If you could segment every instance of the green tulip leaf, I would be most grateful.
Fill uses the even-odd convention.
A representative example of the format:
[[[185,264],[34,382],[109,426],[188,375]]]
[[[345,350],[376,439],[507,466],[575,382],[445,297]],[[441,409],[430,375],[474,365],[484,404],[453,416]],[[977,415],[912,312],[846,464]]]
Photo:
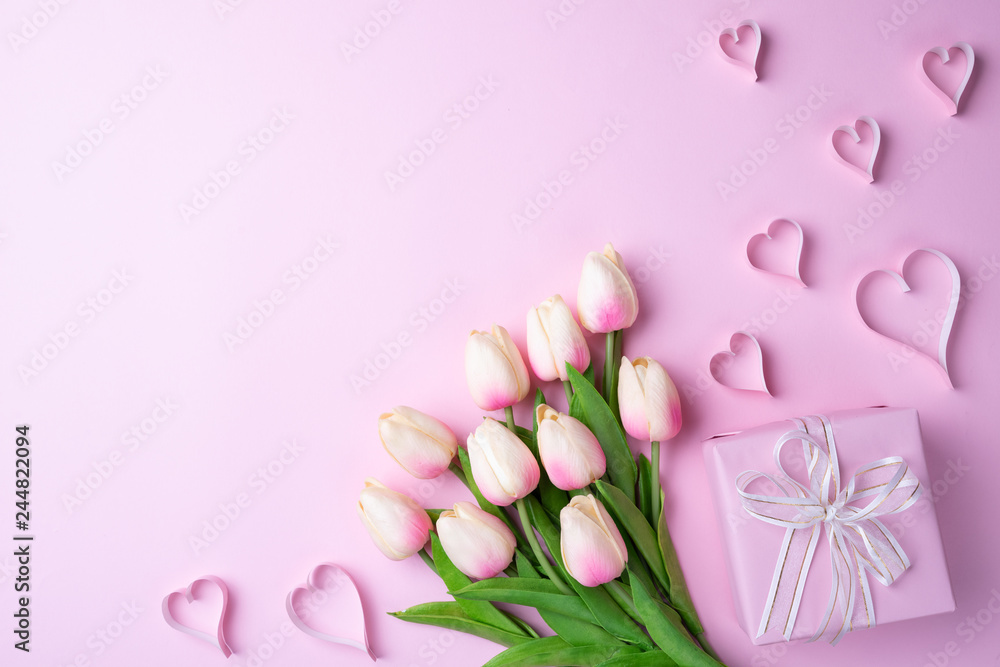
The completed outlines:
[[[637,477],[637,467],[621,426],[611,409],[594,386],[567,363],[569,379],[574,389],[573,398],[570,403],[570,415],[584,423],[594,434],[600,442],[606,458],[608,475],[613,483],[621,489],[626,490],[629,497],[634,493]]]
[[[669,590],[670,585],[667,572],[665,568],[656,535],[648,522],[632,501],[618,488],[599,480],[596,485],[604,503],[614,517],[632,539],[639,553],[650,569],[655,578],[665,590]]]
[[[616,420],[620,421],[620,415],[618,401],[618,390],[623,344],[624,330],[618,330],[606,335],[612,339],[611,348],[610,363],[606,363],[606,371],[610,370],[603,379],[603,393]]]
[[[529,641],[504,651],[486,663],[483,667],[556,667],[569,666],[594,667],[610,658],[621,655],[634,653],[638,651],[635,647],[608,645],[572,646],[562,638],[554,636]]]
[[[514,432],[535,456],[537,460],[538,457],[537,442],[533,431],[517,425],[515,425]]]
[[[654,650],[635,655],[620,655],[599,664],[597,667],[678,667],[676,662],[661,650]]]
[[[561,542],[559,529],[553,521],[543,505],[535,498],[529,496],[526,500],[530,521],[541,537],[559,572],[563,577],[567,581],[569,577],[561,557]],[[558,517],[558,512],[554,515]]]
[[[549,610],[539,609],[539,613],[542,618],[555,633],[573,646],[584,646],[598,644],[622,644],[619,640],[599,626],[563,615]],[[537,579],[542,577],[520,553],[516,559],[518,575],[526,579]]]
[[[578,596],[563,594],[551,580],[497,577],[478,581],[457,590],[448,591],[453,597],[471,600],[484,600],[508,603],[550,610],[589,623],[595,623],[596,619],[587,606]]]
[[[399,612],[389,612],[390,615],[408,622],[436,626],[468,633],[507,647],[513,647],[534,641],[534,639],[520,632],[513,633],[502,630],[471,618],[457,602],[432,602],[418,605]]]
[[[639,626],[629,618],[623,610],[603,587],[585,587],[570,576],[570,584],[591,611],[593,615],[602,626],[612,635],[626,642],[646,648],[652,648],[653,644]]]
[[[538,406],[546,402],[544,395],[540,389],[536,389],[536,391],[532,413],[532,431],[537,434],[538,427],[537,416],[537,410]]]
[[[658,523],[658,544],[665,569],[669,579],[668,595],[672,604],[680,613],[688,629],[695,635],[701,635],[704,631],[699,619],[692,600],[666,523],[665,512],[661,512]]]
[[[500,610],[487,601],[458,599],[458,603],[471,619],[507,632],[516,634],[520,633],[529,636],[523,629]],[[431,533],[433,559],[438,573],[449,590],[456,590],[472,584],[471,579],[457,568],[443,548],[437,533]]]
[[[647,568],[638,554],[633,543],[627,536],[623,536],[625,540],[628,550],[630,567],[626,571],[629,581],[629,586],[634,585],[632,579],[637,578],[645,585],[648,590],[656,590],[656,586]]]
[[[525,554],[519,550],[515,550],[515,563],[518,576],[525,579],[537,579],[542,578],[531,562],[527,558]]]
[[[533,639],[537,639],[540,635],[525,621],[519,617],[513,614],[505,612],[505,615],[512,621],[526,634]]]
[[[652,594],[638,578],[633,578],[632,591],[637,610],[644,620],[649,634],[658,647],[679,664],[688,667],[720,667],[720,664],[696,645],[688,635],[665,615],[662,608],[652,596]]]
[[[638,506],[640,511],[650,525],[652,526],[656,524],[656,520],[653,516],[653,476],[651,464],[644,454],[640,454],[638,464]]]

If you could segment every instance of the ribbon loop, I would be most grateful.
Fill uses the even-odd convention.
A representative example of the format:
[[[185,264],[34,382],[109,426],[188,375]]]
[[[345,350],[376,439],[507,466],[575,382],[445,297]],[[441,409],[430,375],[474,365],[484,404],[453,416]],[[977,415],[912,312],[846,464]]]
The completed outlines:
[[[832,425],[827,417],[818,416],[792,420],[796,427],[783,434],[774,445],[774,462],[780,473],[774,476],[756,471],[746,471],[737,478],[736,485],[744,510],[757,519],[786,528],[757,636],[779,627],[785,640],[791,638],[805,584],[818,541],[820,526],[824,527],[829,545],[831,574],[831,591],[824,617],[810,642],[832,632],[831,644],[837,644],[845,633],[859,627],[875,627],[875,618],[867,574],[871,574],[881,585],[889,586],[911,565],[900,544],[877,518],[906,510],[918,500],[923,490],[919,481],[901,457],[887,457],[860,467],[842,488],[839,463]],[[787,471],[781,457],[784,447],[791,442],[800,442],[809,484],[803,484]],[[834,611],[838,611],[839,623],[834,620]]]

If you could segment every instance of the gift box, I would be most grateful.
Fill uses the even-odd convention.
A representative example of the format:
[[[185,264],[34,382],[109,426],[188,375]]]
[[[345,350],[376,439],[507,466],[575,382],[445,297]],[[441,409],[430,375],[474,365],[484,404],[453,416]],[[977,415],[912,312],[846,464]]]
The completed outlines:
[[[911,618],[954,611],[955,605],[931,494],[917,413],[915,409],[867,408],[772,423],[741,432],[716,436],[705,441],[704,454],[722,536],[738,622],[756,645],[799,639],[821,639],[836,643],[849,631]]]

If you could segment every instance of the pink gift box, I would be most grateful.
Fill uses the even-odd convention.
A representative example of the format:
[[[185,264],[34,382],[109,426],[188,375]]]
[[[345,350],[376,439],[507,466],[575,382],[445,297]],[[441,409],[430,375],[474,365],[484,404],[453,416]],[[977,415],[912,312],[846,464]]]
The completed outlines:
[[[955,605],[933,503],[916,409],[869,408],[832,413],[826,417],[828,430],[834,436],[839,465],[841,487],[845,487],[860,467],[892,457],[901,457],[924,491],[911,506],[898,512],[878,517],[908,556],[910,565],[887,587],[868,574],[874,625],[954,611]],[[770,595],[787,528],[760,520],[746,511],[736,483],[748,471],[758,471],[784,481],[774,460],[775,446],[780,437],[806,423],[822,446],[824,429],[817,418],[806,418],[806,422],[785,421],[772,423],[738,433],[716,436],[705,441],[704,453],[726,554],[726,560],[738,622],[757,646],[785,640],[780,628],[769,628],[761,637],[757,635]],[[821,524],[812,562],[808,570],[790,639],[810,639],[823,623],[829,604],[833,571],[825,524]],[[801,441],[795,440],[782,449],[781,461],[790,475],[808,485],[807,464]],[[833,629],[842,623],[843,616],[833,611]],[[863,507],[870,498],[860,498],[854,505]]]

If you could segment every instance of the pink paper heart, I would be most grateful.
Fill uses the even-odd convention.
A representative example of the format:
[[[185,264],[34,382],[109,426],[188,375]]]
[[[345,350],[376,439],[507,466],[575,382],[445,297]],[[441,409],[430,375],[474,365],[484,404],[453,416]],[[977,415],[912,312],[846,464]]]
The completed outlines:
[[[718,39],[720,48],[724,58],[733,63],[749,69],[757,81],[758,75],[756,70],[762,39],[760,27],[754,19],[748,19],[741,22],[734,28],[727,28],[721,32]]]
[[[751,267],[759,271],[792,278],[804,286],[800,273],[801,258],[804,241],[804,234],[801,226],[795,220],[780,218],[772,221],[769,225],[766,233],[757,234],[751,237],[747,244],[746,251],[748,261]]]
[[[721,384],[730,388],[751,391],[759,391],[771,396],[771,393],[766,384],[763,367],[763,356],[758,340],[751,334],[744,331],[738,331],[731,336],[729,350],[717,353],[710,360],[710,371],[714,379]]]
[[[961,98],[971,78],[975,62],[974,50],[967,42],[958,41],[949,48],[935,47],[927,51],[921,61],[921,68],[925,82],[942,100],[948,107],[951,115],[957,115]],[[960,59],[953,58],[960,53],[964,54],[964,67]]]
[[[843,125],[837,128],[832,135],[832,143],[836,158],[843,164],[863,175],[869,183],[874,182],[874,168],[881,141],[881,132],[878,124],[872,117],[865,115],[859,117],[853,126]],[[862,140],[858,130],[861,124],[866,125],[871,133],[871,139]],[[846,135],[853,143],[846,142],[840,134]]]
[[[903,294],[912,293],[910,285],[903,275],[909,262],[919,252],[928,253],[937,258],[945,265],[951,280],[944,315],[940,322],[935,343],[936,358],[921,350],[915,350],[936,362],[949,384],[953,387],[947,365],[947,347],[960,298],[961,282],[957,268],[950,258],[940,251],[928,248],[921,248],[910,253],[904,260],[899,273],[891,270],[881,269],[866,274],[855,287],[855,302],[859,315],[866,327],[884,337],[902,344],[911,349],[915,349],[916,339],[922,335],[929,340],[933,332],[926,331],[926,324],[935,320],[925,320],[912,326],[913,334],[908,341],[906,336],[901,337],[875,327],[864,314],[861,303],[865,287],[873,277],[883,274],[892,278]],[[946,304],[940,303],[935,307],[928,303],[920,311],[933,313]],[[883,312],[890,310],[889,305],[883,305],[879,310]],[[927,290],[922,290],[921,298],[927,299]]]
[[[286,599],[286,612],[294,625],[307,634],[326,641],[350,646],[367,653],[373,661],[378,660],[369,646],[362,602],[354,581],[346,571],[335,563],[326,562],[318,565],[309,572],[305,584],[290,591]],[[339,593],[341,607],[337,608],[332,603]],[[347,624],[342,617],[346,614]]]
[[[225,638],[224,631],[229,595],[227,586],[219,577],[207,575],[194,580],[187,588],[181,588],[164,597],[161,607],[165,621],[174,629],[212,644],[221,650],[227,658],[233,653]],[[215,627],[197,627],[195,620],[179,620],[170,606],[182,600],[188,605],[194,606],[208,603],[203,600],[205,587],[218,589],[221,594],[221,605],[217,612],[209,611],[212,618],[217,619],[214,623]],[[196,594],[196,586],[203,594]]]

